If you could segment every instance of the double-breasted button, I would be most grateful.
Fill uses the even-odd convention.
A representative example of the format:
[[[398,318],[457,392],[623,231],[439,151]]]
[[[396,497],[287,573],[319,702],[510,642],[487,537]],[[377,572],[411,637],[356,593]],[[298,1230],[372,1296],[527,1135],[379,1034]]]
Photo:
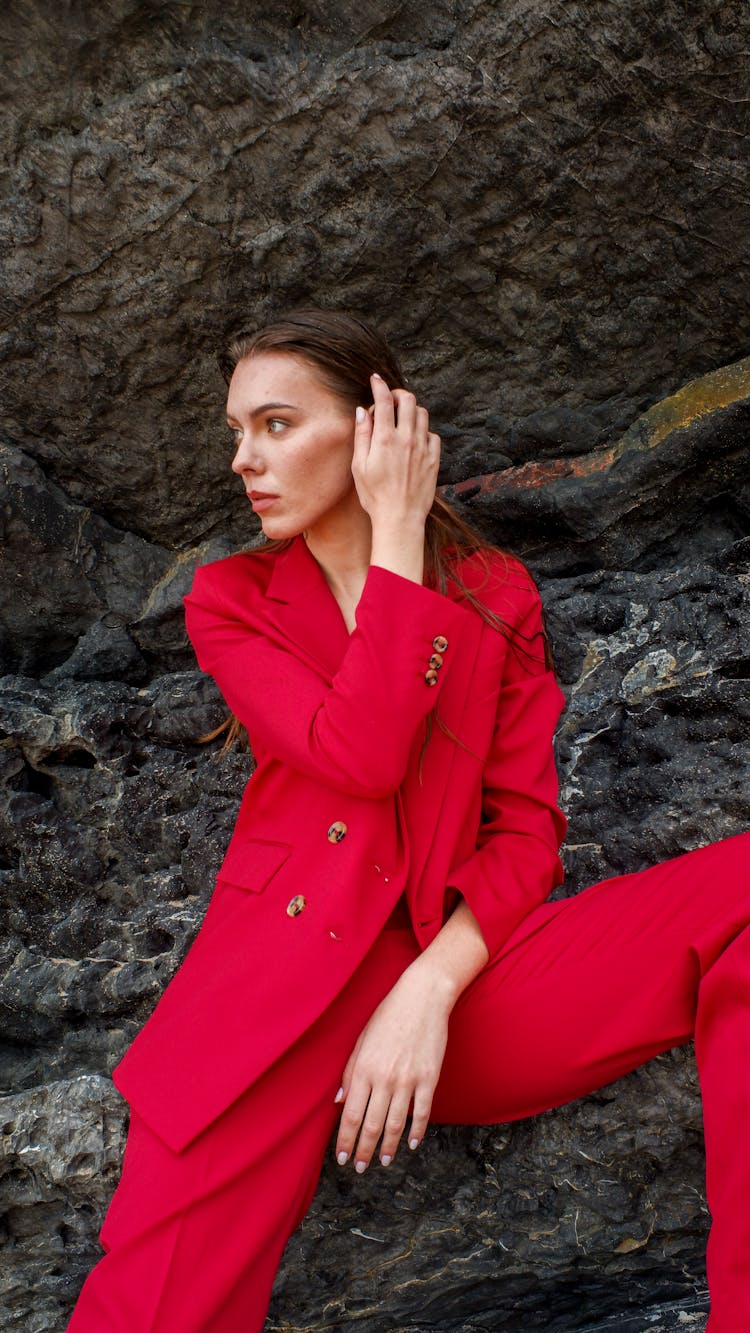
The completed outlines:
[[[300,914],[304,909],[306,905],[306,898],[302,895],[295,895],[287,905],[286,912],[289,917],[294,917]]]
[[[443,664],[443,657],[440,653],[434,652],[431,656],[428,664],[430,668],[439,669]]]
[[[448,641],[446,637],[442,635],[437,635],[433,640],[432,647],[439,653],[444,653],[448,647]]]
[[[434,668],[430,668],[425,674],[424,678],[426,683],[430,686],[436,685],[438,680],[438,671]]]
[[[347,831],[347,825],[342,821],[336,821],[329,827],[327,835],[329,842],[334,843],[340,843],[346,835]]]

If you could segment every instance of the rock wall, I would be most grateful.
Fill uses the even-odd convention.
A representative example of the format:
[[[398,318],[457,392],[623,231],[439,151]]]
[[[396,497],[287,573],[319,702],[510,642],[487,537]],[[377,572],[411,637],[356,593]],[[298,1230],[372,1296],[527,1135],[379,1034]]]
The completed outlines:
[[[9,0],[2,17],[5,283],[0,297],[3,491],[0,860],[4,1256],[0,1292],[2,1327],[36,1333],[60,1328],[97,1250],[96,1232],[119,1169],[125,1109],[106,1076],[177,967],[200,921],[252,757],[235,754],[220,764],[195,738],[224,716],[215,688],[197,673],[183,633],[179,603],[196,562],[223,555],[253,535],[230,475],[215,351],[226,333],[301,301],[359,310],[391,335],[443,435],[445,493],[530,563],[541,584],[568,708],[557,742],[568,815],[567,891],[747,827],[749,496],[746,440],[750,403],[746,90],[750,17],[742,4],[439,0],[427,7],[392,0],[198,4]],[[432,1129],[422,1154],[361,1180],[326,1164],[315,1206],[285,1254],[268,1328],[559,1330],[653,1326],[700,1315],[705,1228],[699,1100],[690,1052],[671,1053],[582,1103],[513,1127]]]

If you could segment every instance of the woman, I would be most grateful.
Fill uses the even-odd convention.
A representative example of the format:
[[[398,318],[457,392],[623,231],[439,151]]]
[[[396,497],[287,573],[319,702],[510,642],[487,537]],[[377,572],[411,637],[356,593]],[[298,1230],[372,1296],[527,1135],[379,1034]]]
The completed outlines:
[[[750,1108],[750,931],[750,834],[736,837],[555,903],[545,901],[562,877],[557,851],[566,826],[558,807],[551,738],[563,701],[550,666],[538,593],[524,566],[483,543],[435,497],[440,444],[386,345],[370,328],[347,316],[306,310],[233,344],[227,367],[235,471],[261,521],[268,545],[199,569],[186,604],[188,630],[202,668],[213,675],[239,723],[246,723],[257,760],[203,926],[184,963],[112,1077],[132,1108],[123,1174],[100,1235],[106,1254],[86,1281],[69,1329],[169,1333],[244,1333],[261,1328],[284,1243],[311,1203],[326,1145],[338,1121],[334,1151],[341,1167],[391,1163],[406,1125],[409,1148],[417,1148],[429,1122],[494,1123],[523,1117],[582,1095],[695,1034],[705,1111],[709,1200],[714,1217],[709,1253],[713,1333],[750,1327],[750,1157],[742,1139]]]

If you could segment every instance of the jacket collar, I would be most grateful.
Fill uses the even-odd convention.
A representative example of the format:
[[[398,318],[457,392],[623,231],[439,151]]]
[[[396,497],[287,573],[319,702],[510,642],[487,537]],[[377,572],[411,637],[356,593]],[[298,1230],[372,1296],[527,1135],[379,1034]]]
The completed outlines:
[[[320,590],[321,582],[331,595],[319,565],[310,552],[302,535],[297,535],[280,551],[275,555],[273,566],[266,590],[266,597],[278,602],[291,603],[307,597]]]

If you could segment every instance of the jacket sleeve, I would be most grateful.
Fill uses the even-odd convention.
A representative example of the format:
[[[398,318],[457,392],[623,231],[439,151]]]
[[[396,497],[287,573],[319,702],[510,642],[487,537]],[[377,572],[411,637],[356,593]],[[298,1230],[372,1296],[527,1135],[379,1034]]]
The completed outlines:
[[[213,677],[231,710],[247,728],[252,744],[301,772],[349,794],[379,799],[395,792],[404,778],[411,745],[420,722],[436,705],[452,658],[461,651],[461,634],[468,612],[446,597],[380,567],[371,565],[356,613],[356,624],[338,671],[330,683],[296,653],[223,608],[220,590],[209,566],[198,568],[191,593],[185,598],[186,624],[200,667]],[[438,670],[429,668],[436,638],[446,642]]]
[[[554,729],[565,702],[552,670],[545,663],[541,602],[535,589],[531,604],[510,641],[504,667],[492,743],[483,769],[482,814],[475,852],[451,874],[450,883],[462,894],[478,921],[492,961],[518,924],[562,882],[563,872],[558,851],[566,830],[566,819],[557,806],[558,786],[552,743]]]

